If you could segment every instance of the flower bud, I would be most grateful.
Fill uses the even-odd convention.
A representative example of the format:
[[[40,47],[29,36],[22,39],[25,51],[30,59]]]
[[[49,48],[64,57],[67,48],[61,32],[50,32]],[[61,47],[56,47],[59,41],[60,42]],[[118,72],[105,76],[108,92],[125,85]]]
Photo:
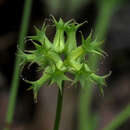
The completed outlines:
[[[53,41],[54,49],[57,53],[62,53],[64,49],[65,44],[64,41],[64,23],[62,19],[60,18],[59,22],[56,21],[54,17],[53,16],[53,20],[56,27],[56,33]]]

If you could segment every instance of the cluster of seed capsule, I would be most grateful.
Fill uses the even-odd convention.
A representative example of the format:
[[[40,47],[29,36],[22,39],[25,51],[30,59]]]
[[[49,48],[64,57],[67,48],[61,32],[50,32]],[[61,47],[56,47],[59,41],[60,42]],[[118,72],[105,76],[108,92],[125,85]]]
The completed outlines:
[[[44,24],[41,29],[39,29],[35,27],[36,32],[36,36],[28,36],[29,40],[31,40],[35,47],[35,50],[28,50],[28,53],[21,51],[20,56],[23,62],[23,66],[28,63],[34,63],[38,64],[40,72],[41,71],[42,71],[42,75],[39,79],[35,81],[32,81],[24,80],[32,86],[28,89],[32,89],[34,93],[34,97],[36,100],[39,89],[49,80],[50,84],[56,83],[62,93],[62,82],[65,81],[69,81],[73,83],[81,82],[80,83],[82,87],[87,87],[87,83],[88,81],[94,83],[96,83],[99,88],[100,92],[103,93],[103,89],[102,86],[106,85],[105,80],[105,78],[109,76],[111,74],[108,74],[104,76],[100,76],[94,73],[94,72],[88,65],[86,60],[86,56],[92,54],[104,56],[105,52],[101,49],[101,46],[102,42],[100,42],[92,38],[92,32],[86,39],[81,33],[81,45],[77,47],[76,34],[77,30],[81,25],[82,27],[83,23],[79,24],[73,20],[67,21],[69,22],[65,22],[60,18],[58,22],[54,17],[52,17],[54,26],[56,27],[56,32],[52,43],[46,35],[47,24]],[[69,78],[66,73],[70,73],[72,76],[73,74],[73,79]],[[65,32],[66,34],[66,41],[65,38]]]

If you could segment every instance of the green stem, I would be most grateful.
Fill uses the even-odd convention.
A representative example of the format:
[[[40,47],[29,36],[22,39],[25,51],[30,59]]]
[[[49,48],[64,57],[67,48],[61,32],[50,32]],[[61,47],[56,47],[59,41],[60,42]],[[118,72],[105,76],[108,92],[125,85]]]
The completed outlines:
[[[12,80],[10,93],[9,100],[8,108],[6,118],[6,124],[7,126],[11,126],[13,119],[15,106],[16,102],[16,98],[18,89],[19,79],[20,65],[19,67],[21,59],[17,56],[16,55],[14,70]],[[19,38],[18,43],[18,45],[21,51],[22,50],[24,49],[24,39],[27,33],[29,21],[30,15],[31,14],[32,0],[25,0],[23,13],[21,26]],[[5,130],[9,130],[9,128],[5,128]],[[19,50],[18,49],[17,54],[19,54]]]
[[[62,94],[60,89],[59,88],[58,93],[57,102],[56,115],[55,119],[54,128],[53,130],[59,130],[59,128],[61,117],[62,108],[63,100],[64,86],[64,81],[62,84]]]
[[[84,92],[81,91],[80,97],[79,120],[79,130],[88,130],[92,129],[93,124],[92,120],[91,107],[92,96],[93,88],[92,89],[93,84],[92,84],[89,82],[88,81],[86,88],[85,87]],[[109,26],[110,19],[114,11],[115,0],[111,0],[107,2],[104,0],[99,0],[100,5],[99,10],[99,14],[97,18],[95,29],[95,34],[94,34],[98,40],[100,40],[105,39],[107,31],[107,30]],[[99,61],[99,57],[95,56],[91,56],[90,55],[88,63],[94,71],[98,67]]]
[[[92,93],[93,90],[89,87],[88,87],[90,85],[86,85],[88,86],[86,87],[82,88],[81,92],[80,93],[80,97],[79,112],[79,128],[80,126],[79,130],[91,130],[91,127],[90,116],[91,118],[90,111],[91,113],[90,109],[91,110],[90,106],[91,108]]]
[[[106,126],[103,130],[115,130],[125,122],[130,116],[130,104],[128,104],[128,106],[118,115],[117,116],[114,120],[110,121],[112,122]]]

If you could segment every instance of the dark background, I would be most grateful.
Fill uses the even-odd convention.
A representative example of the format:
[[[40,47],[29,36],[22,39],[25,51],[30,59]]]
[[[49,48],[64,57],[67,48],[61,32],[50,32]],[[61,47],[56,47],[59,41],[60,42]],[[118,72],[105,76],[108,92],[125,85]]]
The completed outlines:
[[[109,29],[107,30],[107,34],[105,44],[105,49],[109,56],[102,60],[100,66],[100,70],[103,74],[109,72],[107,71],[112,70],[112,74],[107,81],[108,87],[104,88],[105,94],[102,98],[96,88],[93,95],[92,111],[96,112],[100,115],[99,122],[99,129],[103,128],[108,122],[112,119],[129,103],[130,99],[130,33],[130,2],[126,1],[113,15],[109,24]],[[20,29],[21,20],[24,1],[22,0],[0,0],[0,130],[1,130],[4,125],[5,115],[7,108],[13,69],[15,58],[17,46],[17,42]],[[29,85],[20,79],[20,83],[16,106],[15,114],[14,118],[14,122],[12,126],[12,130],[51,130],[53,126],[56,104],[56,99],[57,87],[48,87],[44,86],[40,91],[38,101],[36,105],[33,100],[33,95],[31,91],[26,91]],[[98,8],[97,10],[96,0],[90,0],[87,2],[84,1],[78,5],[68,4],[69,1],[67,0],[62,3],[58,4],[52,0],[34,0],[32,10],[29,27],[28,35],[34,34],[34,30],[33,25],[40,27],[42,24],[45,18],[49,18],[49,15],[52,14],[57,18],[61,17],[66,20],[73,18],[80,23],[86,20],[89,22],[79,29],[84,32],[82,33],[87,36],[94,26],[97,16]],[[69,88],[65,88],[64,103],[62,119],[61,126],[60,130],[76,130],[78,122],[77,114],[78,110],[78,106],[79,88]],[[30,70],[24,69],[23,75],[31,79],[36,77],[37,73],[34,71],[36,66],[32,66]],[[130,130],[130,120],[129,120],[121,126],[118,130]],[[50,31],[48,33],[48,37],[53,37],[54,32]],[[79,35],[77,34],[78,41],[80,41]]]

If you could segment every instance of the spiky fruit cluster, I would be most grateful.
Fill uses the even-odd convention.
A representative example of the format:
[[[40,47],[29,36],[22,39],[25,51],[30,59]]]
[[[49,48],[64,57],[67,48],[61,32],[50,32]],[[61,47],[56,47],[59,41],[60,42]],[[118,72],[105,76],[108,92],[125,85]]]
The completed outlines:
[[[35,47],[35,50],[31,50],[27,53],[23,52],[21,52],[20,56],[23,60],[24,65],[27,63],[34,63],[38,64],[40,70],[43,72],[41,78],[35,81],[31,81],[25,80],[26,82],[31,84],[30,90],[31,89],[33,89],[35,99],[37,98],[37,94],[40,88],[48,81],[50,81],[50,84],[56,83],[62,92],[62,83],[65,79],[65,81],[70,81],[74,83],[80,82],[80,83],[82,87],[86,87],[88,81],[93,83],[93,82],[97,84],[100,89],[102,93],[104,88],[100,87],[106,85],[105,80],[105,78],[109,76],[110,74],[103,76],[96,75],[90,68],[86,62],[86,55],[91,54],[99,55],[103,56],[104,55],[104,51],[100,48],[101,42],[92,39],[92,33],[85,39],[81,33],[82,40],[82,44],[79,46],[77,46],[76,39],[76,35],[77,29],[84,23],[80,24],[76,23],[73,19],[67,22],[65,22],[60,18],[59,22],[53,17],[52,17],[54,25],[56,28],[56,32],[54,38],[53,43],[47,38],[46,33],[47,26],[44,24],[41,29],[39,29],[35,27],[36,32],[36,36],[29,36],[28,38],[31,40]],[[70,73],[74,76],[73,80],[69,78],[66,74],[66,73]],[[66,33],[66,40],[65,42],[65,38],[64,33]],[[36,41],[40,42],[40,44],[39,45]],[[64,59],[63,57],[64,54]]]

